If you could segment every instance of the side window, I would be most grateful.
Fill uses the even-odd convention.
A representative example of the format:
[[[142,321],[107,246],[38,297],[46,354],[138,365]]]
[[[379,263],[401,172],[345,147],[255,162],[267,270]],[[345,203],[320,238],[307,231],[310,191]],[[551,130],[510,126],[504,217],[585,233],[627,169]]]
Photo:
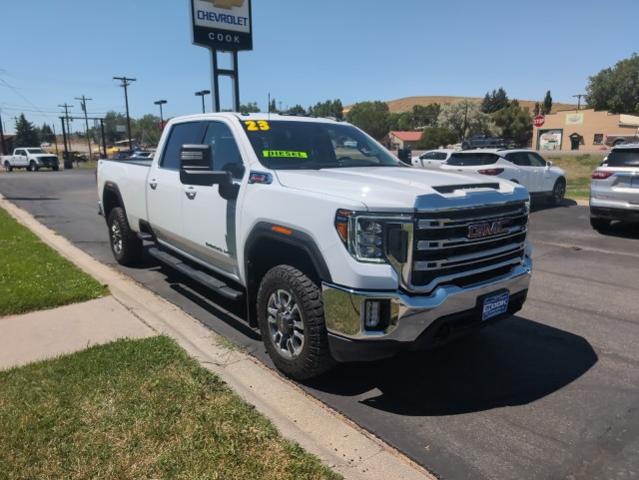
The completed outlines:
[[[177,124],[172,127],[169,137],[164,150],[160,165],[161,168],[171,170],[179,170],[180,164],[180,153],[182,145],[187,144],[201,144],[203,138],[206,125],[202,122],[190,122]]]
[[[236,142],[230,129],[226,124],[219,122],[208,122],[208,125],[203,143],[211,146],[213,161],[212,170],[217,171],[230,171],[234,179],[241,179],[245,171],[243,160]]]
[[[15,155],[20,155],[24,156],[25,154],[24,150],[16,150]]]
[[[527,153],[528,157],[530,161],[531,166],[536,167],[546,167],[546,162],[543,158],[538,155],[534,153]]]
[[[435,152],[433,155],[433,159],[438,160],[445,160],[447,155],[445,153],[439,152]]]
[[[527,154],[522,152],[515,152],[517,153],[512,153],[507,155],[506,158],[510,161],[516,165],[521,166],[530,166],[531,164]]]

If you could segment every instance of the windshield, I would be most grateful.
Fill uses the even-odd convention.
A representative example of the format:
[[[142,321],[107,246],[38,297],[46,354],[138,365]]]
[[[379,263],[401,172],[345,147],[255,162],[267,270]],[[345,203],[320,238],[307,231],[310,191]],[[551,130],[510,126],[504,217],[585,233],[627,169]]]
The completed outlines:
[[[492,164],[496,163],[500,156],[490,153],[453,153],[447,163],[450,165],[465,166],[475,166]]]
[[[639,149],[629,148],[627,149],[617,149],[612,151],[609,155],[605,164],[606,165],[612,167],[635,167],[639,166]]]
[[[35,154],[45,154],[46,152],[39,148],[29,148],[31,149],[27,149],[28,153]]]
[[[251,120],[242,122],[253,148],[261,163],[270,169],[316,169],[379,166],[384,167],[397,167],[401,165],[390,153],[355,127],[344,124],[292,121],[255,121]]]

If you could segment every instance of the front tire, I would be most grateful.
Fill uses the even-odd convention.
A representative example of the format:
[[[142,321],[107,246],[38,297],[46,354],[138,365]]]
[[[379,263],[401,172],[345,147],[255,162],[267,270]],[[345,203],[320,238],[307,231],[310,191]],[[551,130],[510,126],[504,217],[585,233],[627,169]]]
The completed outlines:
[[[37,166],[36,162],[32,160],[29,164],[28,170],[33,172],[38,171],[39,167]]]
[[[606,219],[600,218],[591,217],[590,219],[590,223],[593,229],[599,232],[600,233],[604,233],[608,231],[609,231],[611,225],[611,221]]]
[[[555,206],[560,205],[563,201],[565,197],[566,189],[566,182],[564,178],[559,178],[555,183],[550,199],[550,203]]]
[[[128,223],[124,210],[120,207],[116,207],[111,210],[108,218],[109,238],[111,249],[116,260],[120,264],[126,266],[131,266],[137,264],[141,259],[143,255],[143,247],[142,242],[131,229]]]
[[[258,321],[263,341],[269,355],[278,369],[288,376],[296,380],[306,380],[317,376],[333,368],[336,363],[330,354],[320,287],[301,271],[289,265],[280,265],[269,270],[263,278],[257,296]]]
[[[5,161],[4,166],[5,170],[9,172],[12,172],[13,168],[9,161]]]

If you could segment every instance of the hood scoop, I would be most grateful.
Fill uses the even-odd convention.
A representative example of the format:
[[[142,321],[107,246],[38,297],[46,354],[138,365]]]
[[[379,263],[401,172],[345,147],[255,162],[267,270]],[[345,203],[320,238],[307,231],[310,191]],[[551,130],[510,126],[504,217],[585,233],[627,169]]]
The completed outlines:
[[[500,188],[499,183],[477,183],[473,184],[449,185],[440,186],[431,187],[436,191],[441,194],[448,194],[453,193],[456,191],[469,190],[486,189],[490,189],[499,190]]]

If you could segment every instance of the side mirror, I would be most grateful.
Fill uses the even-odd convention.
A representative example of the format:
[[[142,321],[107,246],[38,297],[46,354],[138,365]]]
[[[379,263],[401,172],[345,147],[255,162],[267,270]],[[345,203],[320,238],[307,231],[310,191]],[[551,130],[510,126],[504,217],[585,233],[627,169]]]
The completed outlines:
[[[547,161],[546,164],[548,168],[552,167],[553,166],[553,162],[551,161]]]
[[[227,171],[215,171],[210,168],[213,163],[213,157],[210,145],[192,145],[186,144],[182,146],[180,154],[180,180],[183,185],[204,186],[208,186],[219,185],[219,192],[222,197],[228,200],[236,199],[239,188],[233,183],[232,174]]]

